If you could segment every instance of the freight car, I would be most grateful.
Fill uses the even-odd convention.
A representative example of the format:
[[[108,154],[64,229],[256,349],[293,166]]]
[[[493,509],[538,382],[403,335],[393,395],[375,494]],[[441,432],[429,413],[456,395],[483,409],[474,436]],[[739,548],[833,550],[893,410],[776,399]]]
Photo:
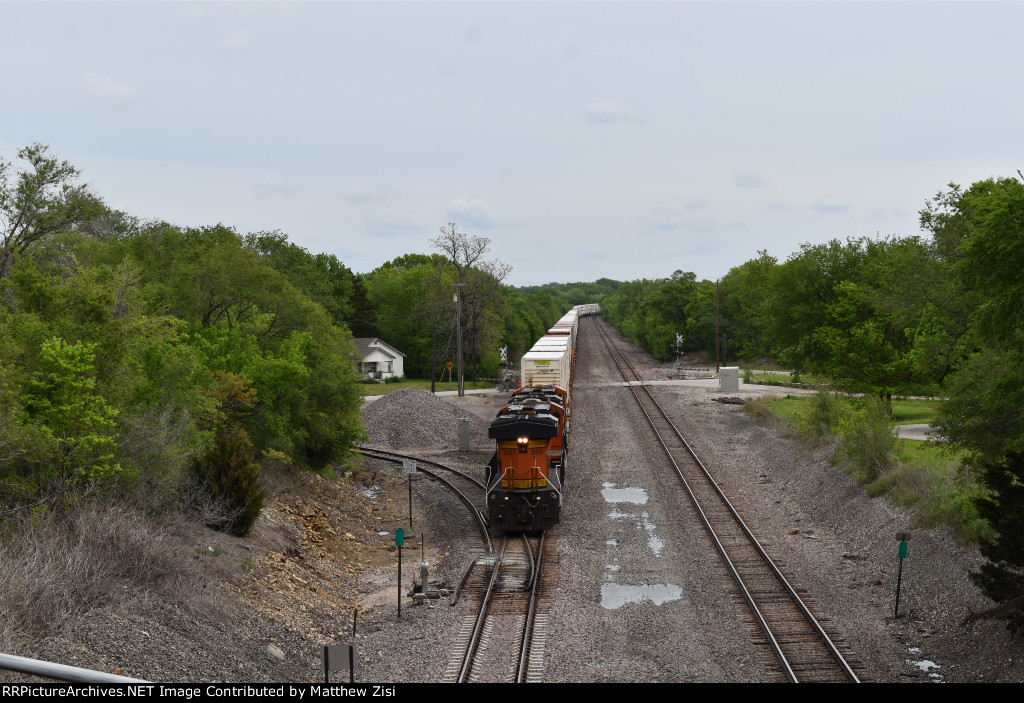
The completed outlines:
[[[495,440],[495,451],[486,467],[487,507],[491,525],[505,531],[528,531],[547,530],[559,522],[566,476],[567,452],[572,409],[571,402],[577,332],[580,317],[601,312],[597,303],[575,307],[564,316],[521,358],[521,378],[524,385],[514,393],[489,426],[489,437]]]

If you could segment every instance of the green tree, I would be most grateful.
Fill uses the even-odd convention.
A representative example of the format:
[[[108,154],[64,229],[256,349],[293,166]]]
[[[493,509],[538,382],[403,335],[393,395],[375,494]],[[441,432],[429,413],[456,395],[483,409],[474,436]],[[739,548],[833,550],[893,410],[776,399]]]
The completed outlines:
[[[990,598],[1000,605],[981,613],[973,614],[970,619],[985,618],[1005,619],[1011,632],[1018,633],[1024,632],[1024,541],[1021,537],[1024,533],[1024,454],[1011,450],[997,460],[984,461],[981,466],[981,477],[991,494],[978,501],[979,512],[995,530],[997,536],[983,542],[980,549],[987,561],[971,574],[972,581]]]
[[[999,606],[976,616],[1007,619],[1009,628],[1018,633],[1024,625],[1024,532],[1021,528],[1024,511],[1024,472],[1024,334],[1024,316],[1019,303],[1024,292],[1021,249],[1024,244],[1024,182],[1010,177],[979,181],[963,192],[955,185],[922,212],[922,224],[932,230],[938,248],[950,262],[962,286],[971,293],[977,306],[971,316],[969,329],[959,342],[961,362],[947,385],[949,400],[941,407],[937,424],[943,435],[967,452],[966,466],[978,472],[989,493],[977,503],[980,512],[998,533],[981,547],[987,561],[972,578]]]
[[[16,259],[46,244],[55,235],[72,231],[82,226],[90,217],[103,211],[102,203],[85,185],[78,182],[79,172],[66,161],[59,161],[51,156],[47,147],[38,143],[18,150],[18,157],[27,163],[27,168],[17,172],[11,183],[12,163],[0,159],[0,282],[6,277]]]
[[[769,326],[768,311],[771,281],[775,269],[778,265],[776,258],[769,255],[766,250],[758,251],[758,258],[749,260],[740,266],[732,268],[720,281],[720,304],[721,329],[728,334],[728,343],[735,357],[751,359],[771,356],[773,352],[773,341]]]
[[[29,381],[22,399],[29,419],[39,425],[56,444],[52,473],[43,466],[39,469],[44,479],[54,479],[62,489],[81,482],[89,483],[116,476],[122,467],[113,459],[117,448],[114,433],[116,411],[107,406],[103,398],[95,393],[94,346],[80,343],[71,345],[55,337],[42,344],[40,366]]]

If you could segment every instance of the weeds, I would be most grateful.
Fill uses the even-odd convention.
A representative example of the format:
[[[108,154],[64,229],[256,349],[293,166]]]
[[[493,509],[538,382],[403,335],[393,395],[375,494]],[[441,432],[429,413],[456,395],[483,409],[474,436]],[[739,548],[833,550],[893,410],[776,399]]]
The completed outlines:
[[[808,408],[803,412],[796,412],[791,423],[796,434],[804,441],[811,444],[820,444],[831,440],[837,433],[842,422],[850,416],[850,410],[848,404],[836,392],[821,388],[812,398]]]
[[[12,642],[15,636],[40,637],[53,633],[71,618],[101,606],[124,593],[124,587],[151,587],[181,575],[181,561],[162,527],[147,519],[132,506],[84,501],[67,507],[60,513],[42,513],[13,525],[7,525],[0,544],[0,631],[0,638]]]
[[[891,472],[897,464],[897,454],[900,441],[890,415],[888,403],[875,396],[868,396],[863,399],[863,410],[838,418],[837,437],[837,454],[841,461],[856,472],[862,481],[869,482]]]

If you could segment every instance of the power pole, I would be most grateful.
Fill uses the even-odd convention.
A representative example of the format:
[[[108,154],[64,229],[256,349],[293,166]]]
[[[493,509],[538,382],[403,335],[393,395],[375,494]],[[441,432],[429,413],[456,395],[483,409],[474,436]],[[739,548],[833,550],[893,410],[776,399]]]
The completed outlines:
[[[457,359],[458,397],[464,397],[463,358],[462,339],[461,316],[461,289],[464,283],[452,284],[458,290],[454,297],[457,305],[457,317],[456,321],[457,333]]]
[[[720,340],[721,342],[719,323],[719,280],[716,280],[716,375],[720,371],[719,367],[720,357]]]

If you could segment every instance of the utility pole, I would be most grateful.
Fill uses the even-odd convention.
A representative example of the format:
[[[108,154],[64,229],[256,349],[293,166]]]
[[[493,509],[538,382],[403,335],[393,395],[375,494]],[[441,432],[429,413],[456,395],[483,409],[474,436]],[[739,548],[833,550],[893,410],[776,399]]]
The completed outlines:
[[[432,341],[432,352],[431,375],[431,393],[435,393],[436,360],[437,344],[437,325],[435,324],[433,328]]]
[[[457,305],[457,316],[456,320],[457,336],[457,376],[458,380],[457,391],[458,397],[464,397],[463,360],[461,317],[461,289],[464,283],[450,284],[457,289],[454,299]]]
[[[719,280],[716,280],[716,375],[720,370],[719,366],[720,358],[720,343],[721,339],[720,334],[719,311]]]

